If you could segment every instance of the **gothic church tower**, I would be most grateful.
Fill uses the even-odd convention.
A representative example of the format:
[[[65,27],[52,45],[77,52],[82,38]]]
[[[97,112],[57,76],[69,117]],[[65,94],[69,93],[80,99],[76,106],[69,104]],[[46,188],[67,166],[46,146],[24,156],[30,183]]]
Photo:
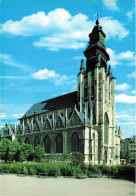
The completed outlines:
[[[107,71],[107,62],[110,60],[109,55],[106,51],[105,39],[106,35],[103,31],[101,26],[99,26],[98,13],[97,16],[96,25],[92,31],[89,35],[89,41],[88,46],[84,52],[86,59],[86,69],[85,71],[83,59],[81,63],[80,71],[78,75],[78,85],[77,94],[80,105],[80,112],[85,112],[85,136],[87,132],[91,133],[89,137],[85,139],[85,143],[84,147],[87,154],[91,154],[91,159],[92,163],[111,164],[119,164],[119,151],[117,147],[115,136],[115,83],[116,79],[112,76],[110,64]],[[86,162],[91,161],[86,157]],[[88,149],[88,146],[91,146],[91,150]]]
[[[110,59],[106,50],[105,39],[106,36],[99,24],[98,15],[97,17],[96,24],[89,36],[89,42],[84,54],[86,58],[86,66],[83,60],[81,62],[80,71],[78,75],[78,80],[77,91],[72,92],[47,100],[35,104],[19,119],[21,123],[17,126],[7,126],[3,128],[3,133],[2,137],[11,137],[11,134],[21,143],[31,144],[34,148],[39,144],[43,146],[47,159],[49,162],[57,160],[66,161],[70,161],[72,152],[79,152],[85,155],[85,163],[115,165],[120,163],[120,128],[115,130],[115,83],[116,79],[112,76],[110,64],[107,69],[107,63]]]

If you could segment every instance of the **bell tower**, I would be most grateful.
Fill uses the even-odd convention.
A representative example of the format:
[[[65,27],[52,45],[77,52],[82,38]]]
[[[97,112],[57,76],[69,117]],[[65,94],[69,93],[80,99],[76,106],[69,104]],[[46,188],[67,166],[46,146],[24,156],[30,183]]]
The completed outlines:
[[[92,70],[96,67],[104,67],[106,71],[107,67],[107,62],[110,59],[108,53],[106,51],[105,38],[106,36],[104,32],[103,31],[101,26],[99,26],[98,13],[97,16],[96,24],[93,29],[91,33],[89,35],[89,39],[88,46],[84,52],[84,54],[87,59],[86,65],[87,67],[87,72],[91,71]]]
[[[96,24],[89,35],[89,40],[88,45],[84,53],[86,60],[86,68],[84,67],[83,60],[81,62],[80,71],[78,75],[78,91],[77,89],[79,103],[80,107],[80,112],[85,112],[87,117],[85,119],[85,126],[86,126],[85,130],[89,130],[91,144],[87,144],[87,141],[85,141],[86,146],[90,146],[88,149],[88,154],[91,153],[91,158],[92,163],[110,164],[114,164],[114,162],[120,162],[115,157],[115,142],[116,144],[115,137],[115,83],[116,79],[112,75],[111,68],[110,64],[107,70],[107,63],[110,59],[109,55],[106,50],[105,40],[106,36],[102,29],[102,28],[99,24],[98,13],[96,23]]]

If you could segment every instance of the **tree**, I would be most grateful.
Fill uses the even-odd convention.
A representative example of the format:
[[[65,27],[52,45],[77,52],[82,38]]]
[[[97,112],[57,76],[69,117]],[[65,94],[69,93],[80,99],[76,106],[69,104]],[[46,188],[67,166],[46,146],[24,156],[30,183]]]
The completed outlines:
[[[41,162],[45,157],[45,153],[43,147],[41,145],[37,145],[35,148],[34,153],[34,160],[38,162]]]
[[[7,161],[8,159],[9,154],[9,150],[11,143],[12,142],[8,139],[6,139],[4,138],[0,143],[0,159]]]
[[[84,167],[85,163],[84,165],[84,155],[79,152],[73,152],[71,156],[71,164],[70,162],[71,166],[75,166],[78,167],[76,166]]]
[[[125,153],[122,149],[120,152],[120,159],[125,159]]]
[[[11,142],[9,146],[8,159],[8,160],[13,161],[13,160],[18,161],[19,161],[20,147],[20,145],[18,141],[16,140],[15,140]]]
[[[131,158],[132,157],[131,152],[130,150],[127,150],[125,156],[127,163],[129,163]]]
[[[29,144],[23,143],[20,147],[20,151],[19,160],[22,161],[28,161],[33,160],[33,154],[34,152],[31,144]]]

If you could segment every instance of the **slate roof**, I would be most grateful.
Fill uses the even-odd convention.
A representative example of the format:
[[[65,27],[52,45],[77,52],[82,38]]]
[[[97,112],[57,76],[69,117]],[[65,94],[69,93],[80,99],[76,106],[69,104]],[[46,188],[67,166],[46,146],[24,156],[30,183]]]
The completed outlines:
[[[55,110],[73,105],[77,103],[77,91],[75,91],[70,93],[54,98],[41,102],[35,104],[19,119],[23,119],[23,118],[35,115],[42,113],[47,112],[51,110]]]

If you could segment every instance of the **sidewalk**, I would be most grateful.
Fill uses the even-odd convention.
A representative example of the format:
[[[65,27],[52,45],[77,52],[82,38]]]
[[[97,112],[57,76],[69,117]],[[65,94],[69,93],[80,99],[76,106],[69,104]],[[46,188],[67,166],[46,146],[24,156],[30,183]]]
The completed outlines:
[[[100,178],[93,178],[81,179],[67,178],[61,177],[55,178],[51,177],[47,178],[39,178],[28,176],[20,176],[20,177],[16,175],[0,175],[0,196],[134,196],[135,194],[135,185],[134,183],[129,181],[116,179]]]

